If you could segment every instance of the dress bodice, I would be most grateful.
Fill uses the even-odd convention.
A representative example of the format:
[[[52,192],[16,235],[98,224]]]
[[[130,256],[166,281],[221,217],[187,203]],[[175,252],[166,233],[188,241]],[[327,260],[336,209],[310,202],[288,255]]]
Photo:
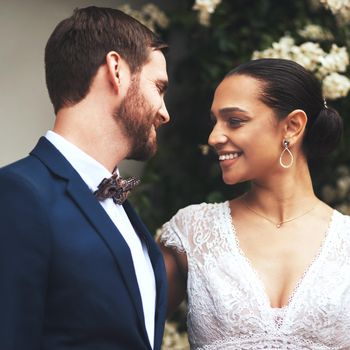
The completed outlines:
[[[228,202],[214,204],[205,204],[193,205],[180,210],[172,219],[163,226],[160,239],[163,243],[187,254],[188,264],[188,279],[187,283],[188,303],[188,330],[191,349],[202,350],[223,349],[227,350],[238,349],[316,349],[350,349],[350,217],[334,211],[323,243],[316,257],[297,285],[287,305],[283,308],[272,308],[261,280],[240,249]]]

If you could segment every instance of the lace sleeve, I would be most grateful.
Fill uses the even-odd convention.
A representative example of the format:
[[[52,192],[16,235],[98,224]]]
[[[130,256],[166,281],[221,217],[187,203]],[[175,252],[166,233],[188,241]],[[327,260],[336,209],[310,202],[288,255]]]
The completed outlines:
[[[176,215],[173,216],[170,221],[169,221],[163,225],[158,236],[158,240],[165,246],[175,248],[179,252],[188,252],[188,226],[190,223],[189,217],[190,207],[186,207],[186,208],[179,210]]]

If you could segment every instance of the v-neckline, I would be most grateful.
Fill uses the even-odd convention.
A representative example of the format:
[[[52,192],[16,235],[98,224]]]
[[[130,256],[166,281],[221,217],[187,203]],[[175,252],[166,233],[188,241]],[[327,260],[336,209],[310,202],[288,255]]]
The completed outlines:
[[[330,240],[331,240],[336,213],[336,210],[333,210],[329,220],[327,228],[325,232],[324,237],[316,254],[294,287],[292,292],[288,299],[288,303],[280,307],[271,307],[271,301],[267,293],[265,285],[258,272],[245,253],[241,248],[236,229],[232,215],[229,201],[225,201],[227,217],[229,229],[229,237],[239,256],[245,265],[245,267],[252,279],[252,283],[260,290],[260,296],[264,299],[263,301],[269,313],[274,317],[278,315],[279,318],[277,328],[280,328],[284,322],[288,311],[292,305],[296,303],[298,296],[312,273],[322,259],[322,257],[328,249]]]

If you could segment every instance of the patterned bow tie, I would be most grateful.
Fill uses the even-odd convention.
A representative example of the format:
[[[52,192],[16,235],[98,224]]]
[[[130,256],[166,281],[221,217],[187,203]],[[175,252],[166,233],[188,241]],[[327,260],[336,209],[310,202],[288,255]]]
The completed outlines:
[[[94,194],[99,201],[101,201],[107,198],[112,198],[115,204],[121,205],[126,199],[131,190],[140,183],[140,180],[133,178],[133,177],[126,179],[121,178],[116,172],[110,178],[106,178],[102,180]]]

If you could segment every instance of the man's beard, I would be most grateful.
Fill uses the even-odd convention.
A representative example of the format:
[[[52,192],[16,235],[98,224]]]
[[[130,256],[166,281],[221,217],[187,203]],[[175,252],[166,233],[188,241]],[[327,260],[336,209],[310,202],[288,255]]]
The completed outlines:
[[[152,127],[156,122],[156,114],[149,105],[143,95],[141,94],[139,84],[139,79],[136,78],[131,84],[125,97],[118,109],[114,114],[116,121],[123,127],[123,131],[126,137],[130,139],[132,144],[131,149],[126,159],[142,160],[146,160],[152,157],[157,152],[157,144],[156,139],[151,141],[150,136]]]

